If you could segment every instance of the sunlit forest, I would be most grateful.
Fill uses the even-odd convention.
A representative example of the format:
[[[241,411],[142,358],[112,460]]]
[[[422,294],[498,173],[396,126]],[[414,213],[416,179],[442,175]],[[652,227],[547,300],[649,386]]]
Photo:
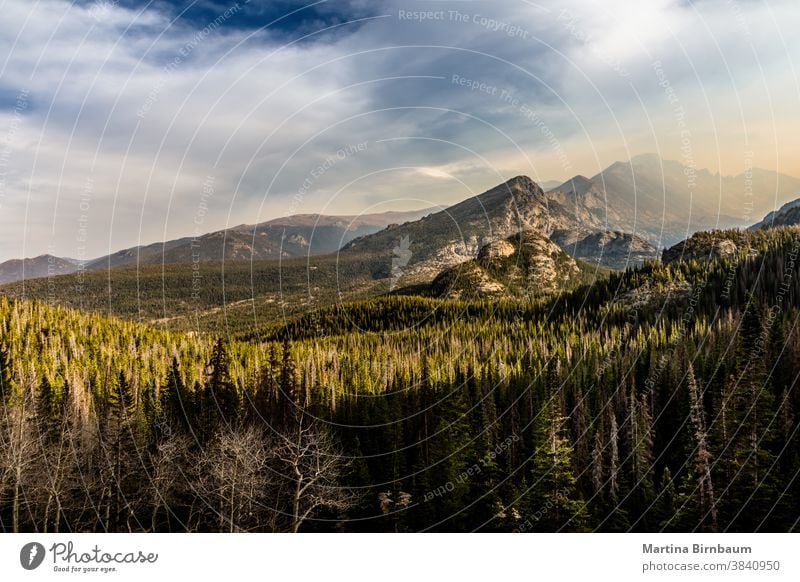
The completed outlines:
[[[178,331],[54,304],[43,298],[0,298],[0,530],[8,532],[226,532],[355,531],[384,532],[451,531],[513,532],[797,531],[800,518],[800,452],[798,434],[800,354],[798,257],[800,233],[792,228],[743,235],[735,231],[697,235],[738,240],[737,255],[669,263],[650,262],[565,293],[494,301],[457,301],[397,293],[315,308],[244,334]]]

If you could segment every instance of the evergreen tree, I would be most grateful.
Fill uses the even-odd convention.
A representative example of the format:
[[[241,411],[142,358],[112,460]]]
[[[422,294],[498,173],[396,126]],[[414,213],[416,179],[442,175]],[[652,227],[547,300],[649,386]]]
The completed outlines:
[[[304,400],[300,393],[297,376],[297,368],[291,354],[291,347],[288,338],[284,338],[281,357],[279,378],[278,382],[279,394],[279,399],[278,406],[281,411],[280,417],[281,423],[285,426],[290,426],[296,422],[297,417],[307,404]]]
[[[0,402],[3,408],[2,412],[5,417],[8,413],[8,407],[13,403],[14,391],[14,387],[12,381],[12,367],[8,350],[2,345],[0,345]]]
[[[101,432],[100,450],[102,457],[100,480],[102,489],[99,506],[104,507],[104,528],[111,532],[131,530],[131,521],[135,520],[135,492],[138,486],[138,471],[142,467],[136,462],[142,452],[142,445],[137,418],[137,409],[130,384],[124,372],[120,371],[105,399],[104,427]]]
[[[191,428],[191,420],[194,415],[192,398],[184,383],[177,358],[173,357],[167,380],[161,388],[159,401],[160,422],[166,424],[158,430],[162,435],[166,432],[170,433],[175,430],[182,432],[188,432]]]
[[[653,460],[652,419],[647,401],[644,397],[638,397],[632,386],[628,399],[629,416],[626,436],[629,461],[626,475],[630,483],[630,491],[627,497],[626,504],[629,514],[638,508],[646,508],[651,506],[654,496],[653,473]],[[637,529],[648,531],[653,527],[648,522],[648,513],[643,513],[637,523]]]
[[[578,496],[575,477],[572,468],[572,457],[573,451],[565,435],[567,419],[558,413],[552,400],[548,400],[542,406],[535,421],[536,426],[535,431],[537,446],[534,453],[531,477],[531,486],[525,503],[526,517],[531,524],[530,531],[550,532],[559,530],[569,524],[569,529],[580,531],[585,525],[587,518],[585,503]]]
[[[657,525],[658,530],[670,532],[675,531],[681,531],[678,527],[678,523],[676,519],[677,511],[677,494],[675,484],[669,467],[666,467],[662,473],[660,490],[656,499],[653,511],[653,520]]]
[[[267,422],[270,426],[283,421],[283,414],[276,414],[276,411],[281,410],[280,405],[281,401],[280,394],[279,378],[281,373],[281,368],[277,358],[274,343],[270,347],[268,359],[259,371],[250,414],[250,422],[257,424]]]
[[[41,436],[48,442],[52,442],[58,438],[61,426],[61,416],[55,392],[49,379],[45,374],[40,382],[39,389],[36,401],[36,408],[37,422]]]
[[[213,349],[211,359],[207,367],[207,374],[204,392],[204,402],[205,422],[212,432],[219,423],[229,426],[237,425],[240,406],[239,393],[230,373],[230,360],[223,340],[219,339]]]
[[[434,397],[438,399],[436,414],[438,422],[431,436],[430,449],[432,465],[426,468],[428,483],[438,483],[445,488],[443,494],[432,497],[425,505],[424,511],[434,523],[439,520],[446,520],[448,529],[463,530],[466,519],[463,513],[473,476],[477,477],[481,467],[477,465],[480,461],[469,456],[471,438],[468,421],[464,384],[455,387],[449,394],[437,390]]]
[[[619,444],[620,440],[619,427],[616,416],[612,406],[606,406],[607,421],[609,426],[608,443],[606,448],[608,472],[606,480],[606,490],[605,503],[598,508],[596,522],[601,531],[628,531],[630,524],[627,511],[621,504],[621,488],[622,469],[620,462]]]
[[[726,441],[720,457],[720,468],[728,479],[720,498],[720,521],[725,530],[749,531],[762,521],[770,512],[777,496],[777,484],[772,469],[776,461],[771,449],[776,411],[771,392],[767,386],[761,334],[763,330],[758,304],[752,295],[741,318],[737,349],[737,367],[738,377],[730,379],[733,383],[727,390],[731,419],[726,419]]]

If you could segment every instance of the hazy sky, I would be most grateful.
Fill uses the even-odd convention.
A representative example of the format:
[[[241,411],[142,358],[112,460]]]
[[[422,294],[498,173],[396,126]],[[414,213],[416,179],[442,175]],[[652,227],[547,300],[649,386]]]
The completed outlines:
[[[540,181],[595,174],[613,162],[647,151],[727,174],[740,174],[748,163],[800,176],[800,84],[798,80],[800,15],[795,0],[502,1],[342,0],[313,3],[267,0],[126,1],[0,0],[0,260],[46,253],[87,259],[124,247],[297,213],[345,214],[448,205],[521,173]]]

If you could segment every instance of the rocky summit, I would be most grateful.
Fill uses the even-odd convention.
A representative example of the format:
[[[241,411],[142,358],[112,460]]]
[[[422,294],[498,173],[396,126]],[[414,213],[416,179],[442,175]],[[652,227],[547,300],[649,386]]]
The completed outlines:
[[[465,262],[445,270],[432,283],[429,290],[431,295],[452,299],[467,299],[510,296],[540,296],[575,287],[586,281],[590,274],[557,245],[543,235],[533,230],[526,230],[510,237],[488,243],[481,248],[476,259]]]

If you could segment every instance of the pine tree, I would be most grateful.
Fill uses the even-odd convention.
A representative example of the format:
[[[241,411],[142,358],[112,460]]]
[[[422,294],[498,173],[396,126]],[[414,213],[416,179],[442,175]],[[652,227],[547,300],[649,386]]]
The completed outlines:
[[[553,532],[565,527],[571,531],[580,531],[585,527],[587,519],[585,503],[579,498],[572,466],[572,457],[573,451],[565,434],[567,419],[558,412],[552,400],[547,400],[542,406],[535,421],[536,449],[534,453],[530,489],[526,497],[525,507],[527,520],[531,523],[530,531]]]
[[[595,521],[599,530],[618,532],[630,530],[630,522],[628,513],[621,503],[622,496],[621,487],[621,481],[623,476],[619,450],[620,436],[619,427],[616,416],[612,406],[608,405],[606,408],[607,424],[609,428],[608,441],[606,446],[607,464],[608,472],[605,480],[606,488],[604,500],[595,507]]]
[[[727,530],[748,531],[757,526],[769,513],[777,496],[777,485],[774,472],[769,469],[774,466],[775,458],[770,449],[773,437],[773,419],[776,415],[774,400],[767,384],[761,336],[763,330],[757,301],[752,296],[741,318],[736,361],[738,377],[731,379],[732,384],[725,389],[728,395],[726,438],[720,457],[720,468],[727,478],[726,485],[720,496],[720,526]]]
[[[471,526],[464,528],[471,531],[477,528],[502,531],[513,529],[513,524],[509,526],[502,522],[511,522],[508,518],[515,514],[516,510],[512,508],[502,512],[503,505],[498,486],[502,480],[502,468],[507,451],[496,451],[495,446],[495,438],[497,418],[493,392],[489,391],[484,392],[484,387],[475,376],[474,367],[468,366],[463,382],[469,395],[470,427],[467,438],[471,443],[468,459],[474,461],[479,471],[469,477],[469,492],[467,496],[471,504],[469,513],[472,520]],[[505,515],[507,519],[496,519],[498,515]],[[459,377],[455,385],[460,385]]]
[[[15,392],[11,373],[12,367],[8,351],[4,346],[0,345],[0,403],[3,409],[0,413],[4,416],[8,416],[8,408],[13,402]]]
[[[117,376],[117,380],[112,389],[107,399],[108,404],[111,416],[111,421],[121,428],[125,426],[135,418],[136,406],[130,384],[124,372],[120,371]]]
[[[473,476],[477,477],[478,473],[470,474],[466,471],[475,466],[479,459],[469,459],[471,437],[468,422],[466,400],[463,385],[455,387],[449,394],[439,391],[435,391],[435,397],[438,401],[436,413],[438,421],[431,436],[430,451],[432,464],[425,468],[428,483],[439,483],[445,486],[444,494],[435,497],[425,504],[424,510],[433,523],[440,520],[447,520],[446,529],[465,530],[463,510]]]
[[[160,422],[165,425],[158,429],[162,435],[173,431],[188,432],[191,428],[190,419],[194,416],[192,399],[184,383],[177,358],[173,357],[167,380],[160,390],[159,415]]]
[[[653,511],[653,520],[657,525],[658,530],[663,531],[680,531],[677,527],[676,515],[677,511],[676,505],[677,497],[676,489],[670,468],[666,466],[662,474],[660,490],[656,499]]]
[[[142,446],[141,437],[137,420],[137,407],[130,384],[124,372],[120,370],[105,399],[105,413],[100,438],[100,448],[102,459],[100,479],[103,489],[98,506],[105,505],[104,518],[106,531],[127,531],[135,514],[134,502],[135,491],[138,486],[138,472],[142,467],[136,463]]]
[[[41,436],[48,442],[52,442],[58,437],[60,430],[60,421],[61,415],[57,403],[56,395],[52,385],[48,377],[44,375],[40,383],[36,401],[36,410],[37,422]]]
[[[594,444],[591,457],[591,479],[593,491],[593,495],[602,501],[605,485],[604,450],[601,427],[595,432],[594,439]]]
[[[592,464],[592,454],[591,450],[592,442],[589,430],[590,418],[586,398],[579,384],[575,392],[575,400],[570,417],[572,421],[571,426],[572,440],[575,444],[573,459],[574,465],[579,475],[579,490],[584,497],[590,496],[592,492],[592,477],[591,472],[585,469]]]
[[[205,420],[213,432],[214,427],[221,423],[228,426],[233,426],[237,425],[240,406],[240,400],[237,388],[231,377],[229,356],[223,340],[219,339],[215,345],[207,370],[207,375],[204,393],[205,397],[204,407],[206,415]]]
[[[259,371],[250,413],[250,422],[256,424],[266,423],[270,425],[281,422],[282,414],[275,414],[280,408],[280,389],[279,385],[280,369],[274,344],[270,348],[268,360]]]
[[[643,397],[638,397],[633,386],[628,397],[629,418],[626,436],[629,461],[629,469],[626,474],[630,482],[630,492],[625,504],[630,507],[627,513],[638,513],[638,508],[646,508],[650,506],[654,497],[653,472],[653,458],[652,421],[647,400]],[[653,526],[648,523],[648,515],[643,513],[637,525],[637,529],[648,530]]]
[[[291,353],[291,347],[288,338],[284,338],[282,350],[278,383],[279,393],[279,404],[281,423],[285,426],[291,426],[297,421],[297,417],[306,406],[305,399],[301,396],[297,377],[297,371],[295,363]]]

